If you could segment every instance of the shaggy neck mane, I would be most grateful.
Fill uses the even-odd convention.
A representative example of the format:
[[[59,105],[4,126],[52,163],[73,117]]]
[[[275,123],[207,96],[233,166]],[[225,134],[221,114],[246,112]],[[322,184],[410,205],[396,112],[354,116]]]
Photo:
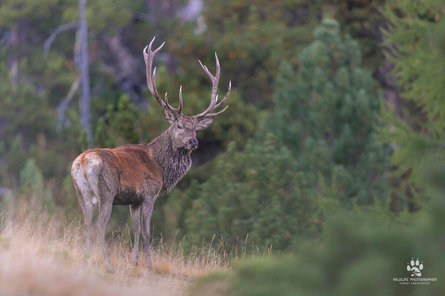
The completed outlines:
[[[152,147],[154,151],[154,157],[156,161],[161,169],[163,176],[164,190],[168,193],[182,178],[190,168],[192,163],[190,154],[191,152],[183,148],[174,150],[169,134],[170,128],[158,137],[151,141],[148,145]]]

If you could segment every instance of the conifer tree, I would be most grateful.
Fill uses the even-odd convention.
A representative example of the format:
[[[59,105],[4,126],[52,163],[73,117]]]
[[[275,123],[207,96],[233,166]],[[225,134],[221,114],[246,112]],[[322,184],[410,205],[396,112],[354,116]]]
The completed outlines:
[[[444,158],[445,124],[445,78],[444,74],[445,66],[445,5],[444,1],[424,0],[415,2],[403,0],[396,1],[384,11],[384,15],[392,25],[385,34],[385,42],[390,49],[387,56],[394,65],[393,74],[397,79],[397,83],[403,99],[398,116],[388,108],[383,116],[388,123],[388,128],[382,130],[381,134],[384,140],[394,148],[391,160],[393,167],[393,174],[398,180],[398,186],[393,188],[393,202],[400,208],[407,204],[409,210],[417,210],[422,200],[418,197],[424,196],[426,182],[424,177],[425,163],[428,163],[427,157]]]
[[[300,54],[298,72],[294,73],[291,65],[283,64],[280,69],[274,96],[275,108],[272,115],[268,117],[264,123],[264,129],[277,135],[299,161],[300,170],[307,172],[308,182],[320,193],[334,196],[345,202],[371,203],[375,195],[383,199],[386,193],[386,181],[383,176],[386,161],[384,147],[376,142],[377,117],[379,113],[381,98],[376,89],[376,84],[369,73],[361,68],[361,56],[358,43],[346,35],[341,34],[339,24],[334,20],[326,18],[314,32],[315,40]]]
[[[297,238],[297,234],[308,233],[316,229],[312,220],[313,216],[314,204],[310,198],[303,174],[297,172],[296,163],[287,147],[277,147],[277,142],[272,135],[267,135],[261,143],[249,141],[243,151],[237,152],[233,141],[229,146],[228,150],[218,159],[212,177],[197,189],[198,198],[195,200],[186,220],[186,227],[189,232],[188,237],[195,243],[199,244],[204,240],[208,242],[221,239],[229,243],[229,249],[256,247],[262,249],[267,246],[277,250],[281,250],[289,246]]]

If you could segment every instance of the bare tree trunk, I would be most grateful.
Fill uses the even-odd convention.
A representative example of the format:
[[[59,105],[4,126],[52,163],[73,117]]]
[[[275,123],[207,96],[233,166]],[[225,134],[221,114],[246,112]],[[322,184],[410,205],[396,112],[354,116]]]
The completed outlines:
[[[18,82],[18,61],[19,59],[17,50],[17,46],[19,38],[18,29],[18,25],[17,25],[12,29],[11,36],[11,43],[14,48],[14,52],[11,56],[10,61],[10,69],[11,81],[14,88],[17,86]]]
[[[10,37],[8,42],[12,49],[12,53],[8,60],[8,64],[10,72],[11,81],[14,91],[19,83],[19,71],[18,67],[21,53],[20,38],[23,37],[23,32],[24,22],[25,21],[21,20],[13,26],[10,32]]]
[[[88,66],[89,68],[88,47],[88,34],[87,23],[85,14],[86,6],[86,0],[79,0],[79,29],[80,51],[80,69],[82,90],[81,100],[80,98],[79,104],[81,120],[81,124],[82,128],[86,131],[87,135],[88,143],[91,147],[92,143],[92,131],[90,119],[90,105],[91,97],[90,92],[89,77],[89,73]]]

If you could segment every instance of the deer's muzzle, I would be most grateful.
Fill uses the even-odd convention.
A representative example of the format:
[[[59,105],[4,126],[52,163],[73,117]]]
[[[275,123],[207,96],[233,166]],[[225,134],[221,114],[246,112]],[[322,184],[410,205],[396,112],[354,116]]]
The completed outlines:
[[[198,141],[195,139],[190,139],[189,144],[190,146],[193,150],[197,148],[198,146]]]

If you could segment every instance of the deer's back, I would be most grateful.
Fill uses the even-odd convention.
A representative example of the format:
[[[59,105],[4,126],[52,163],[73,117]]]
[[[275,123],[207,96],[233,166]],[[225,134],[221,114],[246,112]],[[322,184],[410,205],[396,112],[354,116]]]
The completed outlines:
[[[142,144],[138,145],[125,145],[110,149],[108,148],[95,148],[87,150],[78,156],[73,163],[71,173],[75,182],[81,184],[87,184],[94,191],[95,187],[99,187],[105,185],[107,191],[116,198],[115,204],[129,204],[133,196],[137,196],[142,193],[151,192],[159,192],[163,183],[162,172],[153,157],[153,152],[149,146]],[[99,191],[97,195],[102,195]]]

